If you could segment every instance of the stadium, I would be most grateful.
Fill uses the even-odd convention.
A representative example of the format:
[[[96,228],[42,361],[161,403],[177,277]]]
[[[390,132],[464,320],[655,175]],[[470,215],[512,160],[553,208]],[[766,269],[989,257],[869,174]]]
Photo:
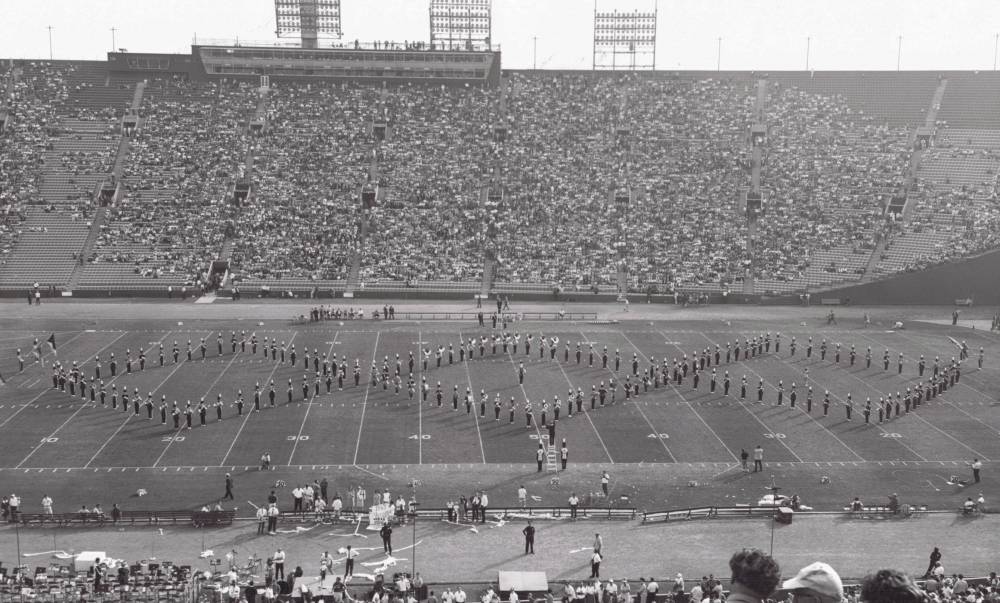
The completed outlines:
[[[805,69],[722,69],[722,37],[708,67],[663,69],[663,19],[680,9],[622,3],[533,8],[516,1],[429,0],[404,40],[356,36],[341,0],[273,0],[274,41],[196,39],[184,53],[112,47],[101,60],[54,57],[49,27],[49,57],[0,60],[0,583],[0,601],[428,601],[719,602],[769,601],[999,601],[995,461],[1000,458],[999,364],[1000,74],[994,69],[901,69],[903,36],[894,49],[895,70],[811,69],[812,37],[806,38]],[[588,22],[586,64],[541,68],[523,30],[507,41],[504,20],[534,9]],[[407,15],[409,4],[380,0]]]

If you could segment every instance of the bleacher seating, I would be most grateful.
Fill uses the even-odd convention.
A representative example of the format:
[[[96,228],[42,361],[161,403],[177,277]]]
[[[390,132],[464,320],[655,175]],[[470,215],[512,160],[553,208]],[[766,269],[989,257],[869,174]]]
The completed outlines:
[[[43,207],[32,206],[25,209],[26,220],[19,226],[20,232],[15,250],[6,256],[0,268],[0,283],[6,286],[27,286],[36,282],[45,287],[66,284],[78,260],[78,255],[88,234],[90,210],[65,204]]]
[[[1000,74],[994,71],[983,71],[981,72],[952,72],[944,75],[947,79],[947,88],[937,118],[938,122],[957,128],[1000,129]]]
[[[947,73],[614,74],[509,73],[505,75],[503,108],[497,90],[323,82],[307,84],[274,82],[263,98],[251,84],[220,81],[201,83],[178,77],[153,77],[144,85],[139,126],[124,162],[125,195],[110,210],[73,281],[84,290],[203,284],[210,261],[226,254],[235,283],[250,291],[336,292],[360,289],[383,292],[477,292],[482,288],[484,258],[498,258],[489,279],[493,292],[615,292],[623,274],[631,291],[733,292],[749,276],[760,293],[787,294],[858,281],[872,264],[878,277],[992,248],[1000,148],[1000,111],[990,111],[1000,79],[991,74]],[[68,281],[87,233],[76,233],[42,250],[30,232],[46,224],[31,205],[56,204],[77,207],[83,226],[95,187],[113,166],[120,118],[136,90],[132,82],[111,77],[100,62],[21,62],[8,72],[18,112],[7,134],[18,144],[0,147],[0,162],[21,168],[4,172],[0,245],[7,285],[49,280],[60,286]],[[933,146],[924,152],[906,223],[888,227],[876,196],[899,188],[907,177],[912,129],[923,122],[935,90],[944,78],[948,80]],[[748,129],[760,76],[767,80],[764,117],[768,130],[762,174],[767,214],[750,230],[738,202],[748,183]],[[243,207],[235,208],[229,194],[242,175],[248,175],[254,190]],[[502,185],[504,203],[495,214],[484,203],[483,190],[492,180]],[[379,189],[377,207],[362,211],[358,193],[365,184]],[[388,126],[386,140],[375,140],[370,127],[376,116]],[[611,192],[629,187],[629,207],[614,207]],[[260,137],[249,135],[248,122],[267,117]],[[871,256],[888,231],[888,248],[878,259]],[[491,136],[496,123],[508,131],[503,143]],[[629,133],[623,145],[616,123]],[[73,230],[66,220],[51,227]]]

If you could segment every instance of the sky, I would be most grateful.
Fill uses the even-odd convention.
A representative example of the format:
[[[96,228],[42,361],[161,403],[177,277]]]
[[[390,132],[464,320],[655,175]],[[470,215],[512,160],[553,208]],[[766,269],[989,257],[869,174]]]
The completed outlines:
[[[648,11],[656,6],[658,13],[656,67],[664,69],[787,70],[799,70],[807,67],[817,70],[895,70],[901,35],[900,67],[905,70],[995,69],[997,34],[1000,30],[1000,0],[598,0],[599,10]],[[0,21],[0,58],[49,58],[49,25],[55,59],[99,60],[113,45],[135,52],[189,53],[192,40],[274,41],[274,0],[2,0],[3,17]],[[509,68],[573,69],[591,68],[594,0],[493,0],[493,39],[501,46],[503,67]],[[342,24],[345,40],[427,40],[429,36],[428,0],[342,0]]]

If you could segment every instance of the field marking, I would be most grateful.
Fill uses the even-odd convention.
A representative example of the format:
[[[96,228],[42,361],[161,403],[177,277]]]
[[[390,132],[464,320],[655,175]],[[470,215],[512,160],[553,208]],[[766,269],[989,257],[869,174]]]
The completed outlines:
[[[677,393],[687,406],[709,431],[723,446],[727,450],[734,460],[739,461],[739,459],[717,433],[704,419],[695,409],[690,402],[676,386],[668,381],[669,386]],[[635,351],[642,355],[645,360],[649,363],[649,358],[641,349],[637,347],[625,333],[621,332],[622,337],[632,346]],[[794,457],[798,459],[794,452],[788,449]],[[679,346],[673,346],[675,347],[683,352]],[[662,333],[659,334],[666,339]],[[655,428],[653,432],[658,432]]]
[[[852,454],[857,457],[860,461],[865,461],[865,459],[851,447],[844,442],[839,436],[826,426],[821,423],[809,413],[803,411],[799,406],[798,410],[807,416],[848,450]],[[742,365],[759,379],[762,379],[762,375],[750,367],[750,365],[744,361],[737,361],[737,363]],[[714,346],[719,344],[703,333],[700,335]],[[766,384],[777,392],[777,388],[766,380],[763,380]],[[797,368],[788,365],[793,371]],[[777,357],[777,351],[774,356]]]
[[[4,427],[7,423],[15,417],[22,411],[32,405],[33,403],[52,390],[48,389],[44,389],[33,398],[26,403],[22,404],[19,408],[0,424],[0,428]]]
[[[534,411],[532,411],[532,424],[538,437],[538,441],[541,442],[542,436],[538,423],[534,416]],[[515,362],[513,355],[512,348],[508,348],[507,355],[514,370],[514,374],[517,375],[518,366]],[[522,392],[522,396],[526,403],[530,402],[523,384],[522,382],[519,386]],[[472,389],[471,378],[470,379],[470,390]],[[549,445],[553,445],[551,441]],[[477,420],[477,427],[478,425],[478,418]]]
[[[589,412],[585,409],[583,413],[592,427],[598,440],[605,452],[609,460],[613,465],[614,461],[606,445],[595,424],[589,416]],[[562,366],[562,363],[556,362],[556,363],[570,387],[572,388],[573,384]],[[657,438],[663,445],[667,453],[675,463],[676,460],[663,440],[659,438]],[[571,396],[567,401],[568,404],[571,409],[574,401]]]
[[[42,473],[69,473],[85,471],[90,474],[150,471],[158,475],[174,473],[216,470],[228,472],[234,469],[232,464],[220,465],[163,465],[156,467],[146,466],[36,467],[22,468],[0,467],[0,472],[16,472],[21,474]],[[968,467],[968,459],[929,461],[910,460],[854,461],[780,461],[779,465],[793,467],[859,467],[863,466],[926,467],[936,468],[949,467]],[[621,467],[649,467],[674,468],[678,467],[719,469],[727,471],[736,466],[732,462],[719,461],[697,462],[640,461],[615,463]],[[292,471],[314,472],[313,467],[321,467],[325,469],[355,469],[387,482],[391,479],[372,471],[366,467],[396,468],[417,467],[414,463],[405,464],[383,465],[301,465],[283,468]],[[421,468],[456,470],[467,464],[469,468],[476,468],[480,463],[426,463]],[[511,463],[501,462],[488,464],[508,468],[533,468],[535,463]],[[604,462],[589,462],[576,465],[600,467]],[[235,469],[248,471],[255,467],[237,464]]]
[[[918,453],[901,439],[892,439],[912,453],[921,461],[929,461]],[[811,381],[817,385],[817,387],[824,390],[825,393],[830,391],[811,376],[804,376],[807,385]],[[831,398],[845,405],[844,399],[835,393],[831,393]],[[794,370],[799,370],[781,357],[776,358]],[[820,365],[820,369],[827,366],[821,360],[817,360],[812,363],[813,366]],[[872,423],[882,434],[889,433],[880,425]],[[834,364],[828,366],[833,369]]]
[[[418,376],[419,380],[418,409],[418,464],[422,464],[422,443],[423,439],[422,426],[422,409],[424,401],[424,361],[422,332],[418,330],[418,335],[416,343],[418,356]],[[477,431],[478,429],[478,419],[477,421]]]
[[[221,465],[225,465],[226,461],[231,453],[246,424],[253,412],[252,411],[247,413],[242,422],[228,449],[221,462]],[[266,382],[269,383],[273,378],[274,374],[283,363],[279,361],[280,362],[275,362],[269,375]],[[295,330],[285,346],[287,347],[291,346],[292,342],[300,331]],[[235,361],[235,354],[233,359]]]
[[[763,428],[767,430],[767,433],[774,433],[774,430],[758,416],[755,412],[751,411],[743,401],[739,400],[739,404],[742,409],[749,415],[755,419]],[[791,455],[795,457],[795,460],[801,462],[802,460],[789,445],[785,443],[784,439],[780,438],[774,438],[778,443],[785,447],[785,451],[786,450],[791,453]],[[697,410],[694,409],[694,405],[689,402],[680,391],[678,387],[672,383],[670,383],[670,387],[674,388],[674,389],[684,400],[690,406],[692,411],[697,415],[701,417]],[[684,349],[679,345],[681,344],[669,344],[678,349],[681,354],[685,354]],[[703,333],[695,333],[711,343],[715,343],[710,339]],[[660,334],[664,339],[669,339],[663,331],[657,330],[656,332]],[[712,429],[704,419],[701,420],[710,430]],[[697,361],[697,355],[692,356],[692,361]],[[636,346],[630,341],[629,341],[633,348]],[[715,437],[719,438],[718,434],[717,433]],[[640,349],[639,351],[640,355],[642,352]],[[753,369],[750,369],[751,372],[754,372]],[[761,376],[757,374],[758,378]],[[713,429],[712,431],[714,434],[715,432]],[[731,449],[729,453],[732,453]],[[647,357],[647,361],[649,360]]]
[[[958,408],[955,403],[948,400],[943,400],[948,404],[952,406],[964,414],[980,423],[995,433],[1000,434],[1000,431],[988,423],[977,417]],[[993,402],[993,398],[981,390],[960,381],[955,385],[965,387],[978,394],[988,401]],[[919,342],[900,334],[905,339],[919,346]],[[995,368],[985,367],[980,370],[1000,370]],[[904,354],[904,358],[908,358],[914,360],[911,356]],[[966,379],[968,380],[970,375],[966,372]],[[942,399],[944,394],[937,396]]]
[[[89,405],[84,403],[50,434],[45,438],[33,449],[29,452],[27,456],[18,463],[14,468],[20,468],[26,462],[45,444],[48,439],[53,437],[66,425]],[[121,333],[114,339],[106,345],[101,348],[93,355],[95,357],[127,334],[127,331]],[[81,368],[88,362],[86,361],[77,365]]]
[[[39,364],[43,369],[45,366],[45,357],[50,353],[42,351],[39,357],[32,362],[29,363],[28,359],[33,357],[29,350],[28,355],[25,361],[26,370],[17,372],[8,379],[8,383],[15,377],[24,375],[24,380],[25,382],[30,375],[26,375],[26,372],[29,371]],[[77,333],[61,344],[64,347],[85,333],[82,331],[77,331]],[[57,350],[52,350],[51,354],[58,359]],[[42,349],[42,344],[46,342],[39,342],[39,348]],[[27,348],[33,349],[30,343]],[[99,354],[104,348],[97,350]],[[17,357],[11,357],[12,360]],[[0,423],[0,427],[4,426]]]
[[[479,423],[479,416],[474,416],[481,453],[482,462],[485,464],[486,462],[484,444],[481,433]],[[469,385],[469,391],[472,392],[474,387],[472,383],[470,370],[468,364],[468,355],[462,363],[463,363],[467,376],[467,380]],[[460,329],[458,332],[461,346],[465,345],[464,335]],[[522,394],[524,394],[524,390],[522,385]]]
[[[918,413],[910,413],[915,415],[919,419],[936,431],[949,438],[976,455],[983,460],[988,461],[991,460],[949,433],[943,430],[924,418]],[[868,340],[877,345],[884,345],[862,334],[861,337]],[[873,385],[870,387],[884,396],[887,394]],[[964,413],[968,416],[972,417],[954,405],[947,401],[944,401],[957,410]],[[847,371],[853,378],[864,383],[865,382],[849,371]],[[908,338],[905,339],[912,341]],[[906,356],[904,353],[904,359]]]
[[[209,395],[211,391],[222,377],[228,370],[235,360],[237,356],[244,354],[238,351],[233,356],[227,365],[218,374],[202,398]],[[179,427],[170,438],[160,455],[157,458],[153,465],[154,469],[157,466],[171,446],[177,440],[177,436],[185,427]],[[168,380],[174,373],[176,369],[167,376]],[[165,380],[157,389],[163,385],[167,381]],[[181,362],[178,367],[182,364]],[[210,331],[210,333],[215,331]]]
[[[106,440],[84,466],[85,469],[92,463],[103,450],[124,427],[132,417],[134,413],[128,412],[126,418],[110,437]],[[158,391],[183,363],[178,363],[176,367],[168,375],[151,393]],[[170,331],[168,331],[157,342],[149,346],[147,351],[151,351],[169,335]],[[108,384],[113,382],[126,373],[122,373],[111,379]]]
[[[310,400],[306,404],[306,409],[292,448],[287,465],[291,466],[294,455],[301,437],[313,404]],[[341,332],[337,331],[334,336],[333,340],[330,344],[330,348],[326,356],[329,357],[333,352],[334,347]],[[336,356],[334,356],[333,367],[334,365],[333,371],[340,371],[336,364]],[[313,395],[312,399],[316,399],[316,395]]]
[[[362,410],[356,442],[356,447],[353,459],[352,465],[357,466],[357,461],[360,449],[362,432],[364,423],[364,419],[371,385],[371,375],[366,380],[366,385],[364,397],[362,403]],[[380,337],[381,331],[377,331],[372,356],[371,364],[374,368],[377,356],[377,348]]]

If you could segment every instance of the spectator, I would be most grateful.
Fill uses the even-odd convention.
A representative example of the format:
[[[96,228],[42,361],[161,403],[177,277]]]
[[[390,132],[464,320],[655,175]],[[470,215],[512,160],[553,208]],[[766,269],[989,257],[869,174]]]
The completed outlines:
[[[925,597],[916,584],[908,575],[897,570],[889,569],[884,569],[865,577],[862,584],[861,599],[864,603],[924,603]]]
[[[792,591],[793,601],[818,601],[818,603],[840,603],[844,595],[844,591],[842,581],[834,569],[824,562],[816,562],[801,569],[795,577],[783,583],[781,588]]]
[[[759,603],[773,593],[780,579],[780,566],[773,558],[756,549],[743,549],[732,556],[729,563],[732,575],[731,580],[731,593],[727,599],[728,603]]]

